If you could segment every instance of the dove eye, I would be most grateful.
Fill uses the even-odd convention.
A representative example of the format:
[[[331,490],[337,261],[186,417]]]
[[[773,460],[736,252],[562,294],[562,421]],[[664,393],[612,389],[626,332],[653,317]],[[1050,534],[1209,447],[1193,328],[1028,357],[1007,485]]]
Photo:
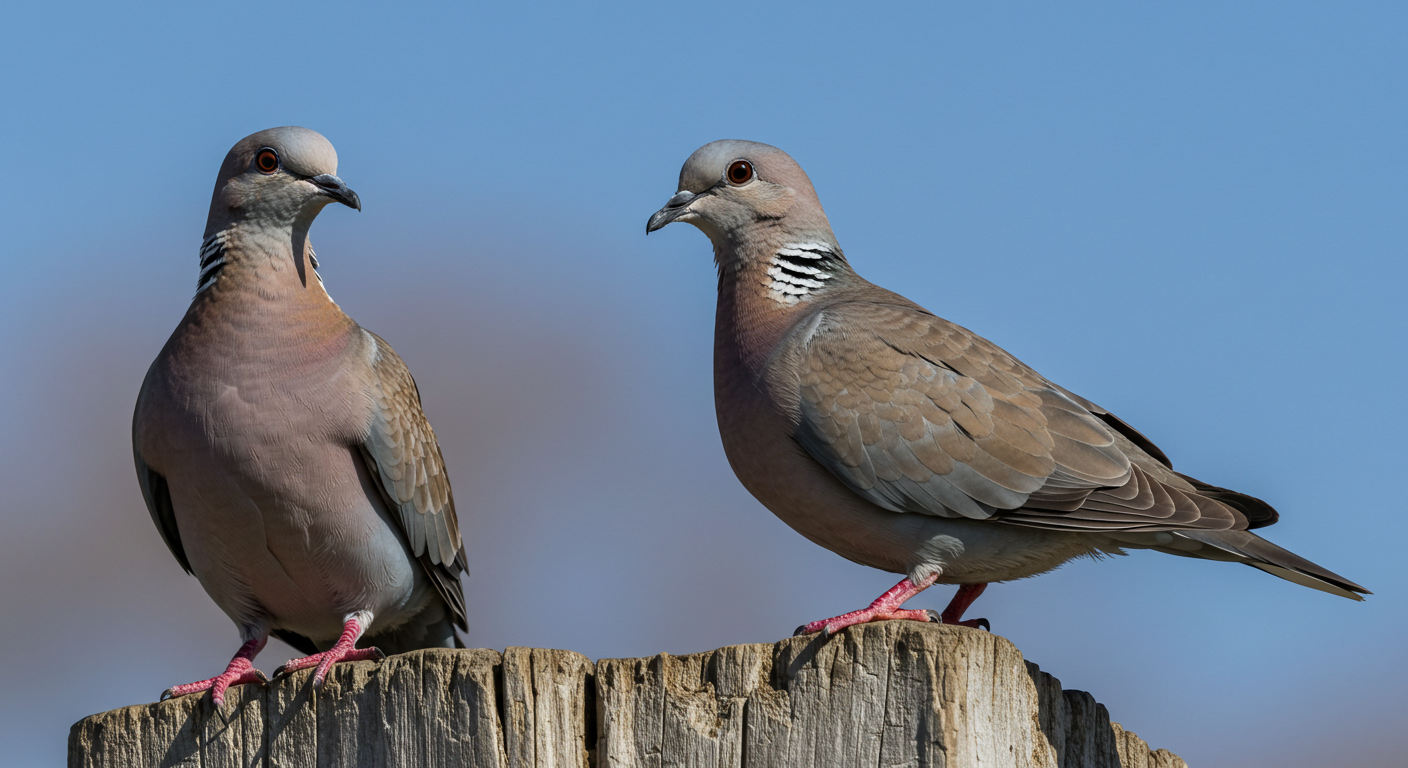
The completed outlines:
[[[754,170],[750,163],[744,160],[738,160],[731,163],[726,172],[726,177],[729,182],[734,185],[742,185],[753,179],[754,175]]]
[[[279,159],[277,154],[273,149],[265,148],[258,153],[255,159],[255,167],[262,173],[267,174],[271,174],[278,170],[279,164]]]

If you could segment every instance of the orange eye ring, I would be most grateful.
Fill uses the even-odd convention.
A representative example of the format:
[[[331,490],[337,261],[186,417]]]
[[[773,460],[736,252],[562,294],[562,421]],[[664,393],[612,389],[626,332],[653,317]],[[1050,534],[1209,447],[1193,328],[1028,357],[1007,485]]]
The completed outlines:
[[[279,160],[277,152],[270,148],[264,148],[259,151],[255,159],[255,168],[264,174],[271,174],[277,171],[279,167]]]
[[[754,170],[751,164],[745,160],[736,160],[728,166],[725,177],[729,183],[735,186],[740,186],[749,182],[754,178]]]

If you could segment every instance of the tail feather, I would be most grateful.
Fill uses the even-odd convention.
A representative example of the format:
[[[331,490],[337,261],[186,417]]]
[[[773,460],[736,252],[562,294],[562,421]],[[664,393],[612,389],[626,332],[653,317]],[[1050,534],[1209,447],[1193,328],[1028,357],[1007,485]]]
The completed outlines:
[[[1199,531],[1183,530],[1175,534],[1235,556],[1241,562],[1297,584],[1358,601],[1363,599],[1360,595],[1372,594],[1369,590],[1337,574],[1247,531]]]

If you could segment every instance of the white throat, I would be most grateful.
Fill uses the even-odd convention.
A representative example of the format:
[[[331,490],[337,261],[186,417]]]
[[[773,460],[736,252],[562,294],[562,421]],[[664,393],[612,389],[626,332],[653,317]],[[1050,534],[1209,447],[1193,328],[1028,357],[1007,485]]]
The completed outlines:
[[[836,265],[837,255],[829,245],[817,242],[786,243],[771,257],[763,285],[772,300],[788,306],[795,305],[836,277]]]

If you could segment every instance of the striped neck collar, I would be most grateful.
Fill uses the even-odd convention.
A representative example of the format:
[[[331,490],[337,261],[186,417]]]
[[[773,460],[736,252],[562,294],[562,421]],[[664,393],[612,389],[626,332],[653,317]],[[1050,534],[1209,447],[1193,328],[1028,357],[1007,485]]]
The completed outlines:
[[[199,254],[200,259],[198,283],[196,295],[200,294],[209,288],[215,283],[226,264],[227,234],[224,230],[206,236],[202,243]]]
[[[199,274],[196,295],[198,296],[215,284],[221,275],[228,261],[230,230],[226,229],[206,236],[202,243],[199,254]],[[310,247],[308,251],[309,263],[317,280],[322,284],[321,276],[317,271],[319,265],[315,254]]]
[[[765,279],[761,281],[771,299],[785,305],[794,305],[807,298],[814,291],[823,287],[838,276],[844,258],[830,246],[819,242],[785,243],[769,260]]]

